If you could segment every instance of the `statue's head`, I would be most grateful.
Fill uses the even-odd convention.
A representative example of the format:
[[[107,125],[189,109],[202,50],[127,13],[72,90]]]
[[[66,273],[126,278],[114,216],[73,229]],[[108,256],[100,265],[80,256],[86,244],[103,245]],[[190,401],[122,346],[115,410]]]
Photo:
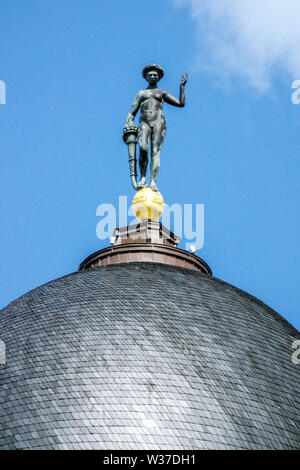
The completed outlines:
[[[144,68],[142,72],[143,78],[145,78],[148,82],[149,83],[157,83],[164,75],[164,73],[163,68],[156,64],[151,64],[144,67]]]

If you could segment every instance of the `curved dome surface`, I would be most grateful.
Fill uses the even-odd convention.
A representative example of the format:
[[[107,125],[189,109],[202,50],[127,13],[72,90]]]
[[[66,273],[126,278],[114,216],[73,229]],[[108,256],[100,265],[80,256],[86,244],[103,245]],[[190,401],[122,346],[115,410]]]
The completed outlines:
[[[7,365],[0,365],[0,449],[295,449],[300,447],[300,407],[299,366],[292,363],[292,342],[300,337],[296,329],[270,308],[250,295],[213,277],[187,269],[152,263],[126,263],[77,272],[44,285],[22,296],[0,312],[1,339],[6,343]]]

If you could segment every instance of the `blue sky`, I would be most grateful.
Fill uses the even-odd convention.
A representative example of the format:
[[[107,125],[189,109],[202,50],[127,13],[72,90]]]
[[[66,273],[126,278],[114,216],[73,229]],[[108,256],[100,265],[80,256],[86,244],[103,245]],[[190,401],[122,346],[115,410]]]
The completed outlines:
[[[154,0],[150,2],[114,0],[110,2],[95,0],[4,0],[1,7],[0,28],[0,79],[5,81],[7,89],[6,104],[0,106],[1,162],[1,266],[0,307],[41,284],[74,271],[87,255],[108,245],[96,237],[96,208],[101,202],[117,205],[119,195],[127,195],[130,202],[134,194],[130,184],[126,149],[120,137],[125,118],[136,92],[146,85],[140,73],[144,65],[155,62],[163,66],[166,75],[159,85],[177,96],[181,73],[191,72],[187,88],[187,105],[183,110],[164,105],[168,129],[162,153],[159,187],[167,203],[205,203],[205,246],[197,254],[211,266],[214,275],[256,296],[280,313],[299,329],[299,160],[300,105],[291,103],[291,81],[298,79],[296,52],[289,49],[283,27],[282,43],[275,37],[271,18],[263,11],[257,18],[240,16],[242,27],[220,31],[219,23],[231,25],[231,9],[218,12],[209,9],[216,2]],[[260,40],[255,21],[263,27],[263,18],[268,24],[268,33]],[[274,29],[281,12],[276,10]],[[249,28],[245,27],[246,18],[252,18]]]

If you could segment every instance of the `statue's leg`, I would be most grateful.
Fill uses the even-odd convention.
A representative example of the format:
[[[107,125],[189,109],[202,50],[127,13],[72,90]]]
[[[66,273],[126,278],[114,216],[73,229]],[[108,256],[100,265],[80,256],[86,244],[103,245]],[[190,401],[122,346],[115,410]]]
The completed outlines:
[[[156,184],[157,177],[160,167],[160,155],[161,149],[164,139],[166,132],[166,127],[165,120],[160,118],[153,128],[152,132],[151,155],[151,163],[150,167],[151,169],[150,186],[154,191],[158,191]]]
[[[148,161],[148,155],[149,141],[151,130],[149,126],[145,122],[140,122],[139,129],[139,164],[141,177],[138,183],[138,187],[142,188],[146,186],[146,177]]]

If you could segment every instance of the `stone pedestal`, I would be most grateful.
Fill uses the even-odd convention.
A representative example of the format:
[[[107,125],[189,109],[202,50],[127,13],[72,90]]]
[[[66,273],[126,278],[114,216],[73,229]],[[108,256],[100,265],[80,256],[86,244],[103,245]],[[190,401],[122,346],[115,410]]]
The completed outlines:
[[[112,246],[105,248],[94,253],[87,257],[79,266],[79,270],[104,266],[117,263],[140,262],[153,262],[167,264],[196,270],[211,275],[212,273],[210,267],[200,258],[194,254],[178,248],[179,238],[171,232],[159,222],[149,220],[145,220],[138,224],[115,229],[112,238]]]

